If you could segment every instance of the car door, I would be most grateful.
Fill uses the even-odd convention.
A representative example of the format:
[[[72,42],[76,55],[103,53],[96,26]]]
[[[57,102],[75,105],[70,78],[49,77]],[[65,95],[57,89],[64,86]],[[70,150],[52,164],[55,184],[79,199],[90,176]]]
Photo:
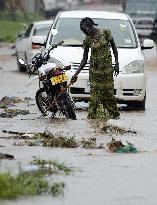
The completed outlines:
[[[30,50],[31,40],[31,35],[34,24],[30,24],[27,29],[23,36],[17,43],[16,47],[18,58],[23,58],[21,59],[27,60],[27,53],[29,48]]]

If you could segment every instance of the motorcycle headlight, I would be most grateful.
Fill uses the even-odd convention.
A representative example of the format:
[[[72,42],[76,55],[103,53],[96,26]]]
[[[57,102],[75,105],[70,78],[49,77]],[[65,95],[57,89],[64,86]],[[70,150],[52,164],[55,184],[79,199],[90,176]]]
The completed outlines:
[[[125,65],[124,72],[128,74],[135,73],[144,73],[145,66],[143,61],[140,60],[136,60],[138,61],[135,61],[131,63],[126,66]]]
[[[56,65],[56,67],[60,67],[62,69],[65,67],[61,62],[54,58],[50,58],[49,61],[51,63],[55,63]]]

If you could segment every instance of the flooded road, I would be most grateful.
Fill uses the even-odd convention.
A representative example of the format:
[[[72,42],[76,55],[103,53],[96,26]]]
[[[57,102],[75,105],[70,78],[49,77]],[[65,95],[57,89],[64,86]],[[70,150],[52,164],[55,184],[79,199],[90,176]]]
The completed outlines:
[[[68,120],[58,115],[56,119],[50,119],[42,116],[35,103],[34,97],[38,87],[38,81],[27,87],[25,86],[30,83],[30,79],[26,73],[21,73],[17,71],[16,58],[10,55],[11,51],[8,45],[2,45],[0,49],[0,99],[5,96],[14,97],[19,97],[23,99],[26,97],[33,99],[26,103],[18,103],[15,107],[31,111],[29,115],[19,115],[13,118],[0,118],[0,145],[5,146],[0,148],[0,152],[11,154],[15,156],[15,160],[11,161],[7,160],[1,160],[0,167],[0,171],[9,170],[14,174],[17,170],[20,162],[22,166],[31,161],[33,156],[39,156],[44,159],[54,159],[63,162],[67,165],[74,168],[75,171],[69,176],[57,176],[59,179],[64,181],[66,185],[65,189],[64,196],[56,198],[49,196],[41,196],[21,199],[13,201],[0,201],[0,204],[7,205],[36,205],[50,204],[59,205],[93,205],[97,204],[102,205],[106,204],[111,205],[135,205],[139,204],[146,205],[157,205],[157,199],[156,191],[157,183],[157,130],[156,126],[157,122],[157,86],[156,82],[157,76],[157,61],[156,48],[145,51],[145,56],[147,64],[147,91],[146,112],[132,111],[120,109],[121,117],[119,123],[124,126],[136,131],[138,134],[109,135],[96,132],[90,121],[87,118],[87,113],[86,109],[88,105],[84,103],[76,103],[77,108],[84,108],[76,110],[77,120]],[[25,132],[44,132],[46,128],[51,132],[55,134],[60,134],[64,136],[75,136],[76,139],[85,138],[96,137],[98,143],[106,143],[110,142],[112,137],[119,139],[123,142],[130,141],[140,152],[136,154],[121,154],[111,153],[105,149],[85,149],[81,148],[71,149],[53,148],[22,146],[14,146],[15,139],[5,139],[5,134],[1,131],[6,130]]]

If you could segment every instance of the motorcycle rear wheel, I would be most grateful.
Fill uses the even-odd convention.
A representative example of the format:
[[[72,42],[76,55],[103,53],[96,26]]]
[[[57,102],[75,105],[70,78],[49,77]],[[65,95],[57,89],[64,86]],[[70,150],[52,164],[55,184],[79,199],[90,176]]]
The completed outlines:
[[[51,107],[48,109],[50,101],[50,98],[52,101],[51,96],[47,96],[49,95],[47,94],[45,89],[44,88],[40,88],[36,93],[35,100],[36,98],[36,103],[38,107],[38,108],[43,115],[45,116],[49,115],[48,116],[54,117],[55,115],[58,110],[56,105],[55,105],[52,107]]]

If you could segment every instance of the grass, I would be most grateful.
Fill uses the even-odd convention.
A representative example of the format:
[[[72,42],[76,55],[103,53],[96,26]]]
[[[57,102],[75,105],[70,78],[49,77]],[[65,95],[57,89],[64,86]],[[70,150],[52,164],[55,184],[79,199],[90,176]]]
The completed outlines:
[[[21,168],[20,167],[19,172],[16,176],[12,176],[10,172],[0,173],[0,200],[2,200],[9,199],[7,200],[15,199],[21,196],[31,196],[38,195],[46,193],[51,194],[55,197],[60,196],[58,195],[64,194],[64,189],[65,185],[64,182],[54,182],[54,178],[52,183],[48,180],[48,176],[52,176],[54,174],[69,174],[72,170],[66,166],[62,163],[56,162],[58,161],[44,160],[39,158],[35,158],[31,163],[31,165],[36,165],[37,169],[33,170],[30,169],[29,171]]]
[[[12,175],[8,172],[0,174],[0,198],[1,200],[6,199],[15,199],[19,197],[20,196],[28,196],[38,195],[44,192],[47,192],[49,187],[48,184],[48,183],[44,178],[39,176],[35,174],[31,174],[24,172],[19,171],[21,172],[16,176],[10,176]]]
[[[22,12],[18,11],[15,14],[15,18],[16,19],[12,20],[12,16],[10,12],[8,11],[3,11],[5,12],[0,12],[0,42],[15,42],[16,38],[16,34],[22,30],[24,30],[24,25],[27,25],[34,21],[44,20],[44,17],[34,13],[26,13],[26,17]]]
[[[0,41],[3,42],[15,42],[16,38],[16,34],[20,31],[24,29],[23,23],[22,22],[10,21],[0,21]]]

